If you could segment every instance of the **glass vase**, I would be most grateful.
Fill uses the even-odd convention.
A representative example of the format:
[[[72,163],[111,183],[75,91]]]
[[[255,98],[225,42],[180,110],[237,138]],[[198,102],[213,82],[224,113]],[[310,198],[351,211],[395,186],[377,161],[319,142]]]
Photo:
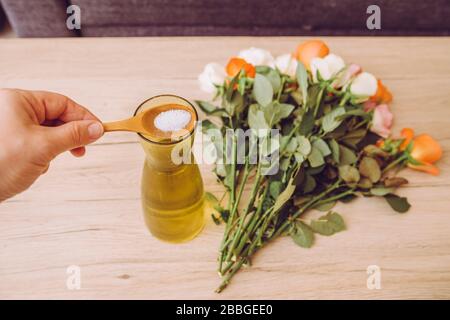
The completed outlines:
[[[196,164],[191,149],[194,140],[195,127],[179,140],[170,139],[166,141],[156,141],[149,136],[140,134],[139,135],[141,145],[145,152],[146,156],[143,167],[141,185],[141,199],[145,222],[148,229],[157,239],[176,243],[191,240],[201,231],[204,225],[204,212],[203,208],[204,196],[203,184],[198,165]],[[197,112],[190,102],[180,97],[172,95],[160,95],[144,101],[135,111],[135,115],[151,108],[169,104],[181,105],[193,109],[196,123],[198,119]]]

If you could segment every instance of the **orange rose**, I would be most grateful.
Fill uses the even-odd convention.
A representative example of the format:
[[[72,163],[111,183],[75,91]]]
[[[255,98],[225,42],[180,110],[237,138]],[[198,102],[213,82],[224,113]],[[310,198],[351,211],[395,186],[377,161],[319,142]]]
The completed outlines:
[[[435,175],[439,175],[439,170],[436,166],[432,165],[442,157],[442,149],[438,142],[428,134],[422,134],[417,136],[413,138],[414,134],[414,130],[406,128],[401,131],[402,138],[403,136],[406,140],[402,143],[401,148],[406,148],[412,140],[412,148],[410,152],[410,157],[421,164],[412,163],[408,163],[408,166],[413,169],[421,171]]]
[[[323,58],[329,54],[329,49],[327,45],[323,41],[319,40],[311,40],[300,44],[297,48],[294,55],[296,59],[302,62],[306,69],[310,70],[310,63],[313,58]]]
[[[370,100],[375,102],[379,104],[382,103],[388,103],[392,101],[392,95],[385,85],[378,79],[377,86],[377,90],[375,94],[371,98],[370,96]]]
[[[226,67],[226,71],[229,77],[234,77],[242,70],[244,70],[247,77],[252,78],[254,78],[256,73],[255,67],[251,64],[247,63],[244,59],[235,57],[231,58]]]

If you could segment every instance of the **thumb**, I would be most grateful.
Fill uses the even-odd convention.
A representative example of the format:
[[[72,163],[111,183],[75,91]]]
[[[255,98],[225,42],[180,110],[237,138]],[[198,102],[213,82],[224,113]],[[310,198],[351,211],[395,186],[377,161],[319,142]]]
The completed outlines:
[[[103,135],[104,130],[102,125],[100,122],[93,120],[81,120],[77,121],[72,121],[56,127],[47,127],[45,133],[49,148],[49,154],[52,158],[63,152],[92,143]]]

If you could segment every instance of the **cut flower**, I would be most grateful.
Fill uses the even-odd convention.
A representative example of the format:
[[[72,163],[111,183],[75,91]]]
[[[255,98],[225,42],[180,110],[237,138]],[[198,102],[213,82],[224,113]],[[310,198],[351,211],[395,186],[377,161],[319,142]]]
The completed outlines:
[[[244,70],[246,76],[250,78],[254,78],[256,73],[255,67],[242,58],[234,57],[235,58],[231,58],[226,67],[226,71],[229,77],[234,77],[242,70]]]
[[[323,58],[329,54],[329,49],[327,45],[323,41],[319,40],[311,40],[301,43],[297,48],[295,54],[296,59],[303,63],[307,70],[311,70],[310,65],[312,58]]]
[[[406,150],[407,153],[410,148],[409,154],[411,159],[407,164],[410,168],[432,174],[433,175],[439,175],[439,169],[433,164],[437,161],[442,158],[442,149],[438,142],[428,134],[421,134],[413,138],[410,135],[414,135],[414,131],[410,128],[406,128],[402,130],[401,135],[405,138],[404,142],[408,142],[408,146]]]
[[[345,65],[344,61],[341,57],[334,54],[329,54],[323,58],[319,58],[319,57],[311,59],[311,64],[310,62],[312,76],[313,78],[313,82],[319,82],[318,76],[319,77],[324,80],[328,80],[338,74],[338,72],[344,69]]]
[[[290,54],[279,55],[275,60],[275,65],[281,73],[283,73],[289,75],[290,77],[294,77],[295,75],[298,63],[296,59]]]
[[[274,67],[275,63],[275,61],[272,55],[269,51],[263,49],[252,47],[247,49],[246,49],[239,52],[238,57],[243,59],[248,63],[253,65],[254,66],[265,66]]]
[[[224,68],[220,65],[216,63],[210,63],[205,66],[203,71],[198,77],[198,81],[200,85],[201,90],[210,93],[214,93],[217,86],[223,85],[226,75]]]

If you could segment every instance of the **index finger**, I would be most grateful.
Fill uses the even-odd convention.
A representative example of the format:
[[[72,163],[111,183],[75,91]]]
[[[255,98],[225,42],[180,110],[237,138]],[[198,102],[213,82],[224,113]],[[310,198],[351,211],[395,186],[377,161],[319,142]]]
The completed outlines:
[[[47,120],[60,120],[63,122],[67,122],[79,120],[95,120],[100,121],[96,116],[87,109],[64,95],[56,93],[44,91],[24,91],[21,92],[30,102],[35,111],[35,112],[40,124]]]

